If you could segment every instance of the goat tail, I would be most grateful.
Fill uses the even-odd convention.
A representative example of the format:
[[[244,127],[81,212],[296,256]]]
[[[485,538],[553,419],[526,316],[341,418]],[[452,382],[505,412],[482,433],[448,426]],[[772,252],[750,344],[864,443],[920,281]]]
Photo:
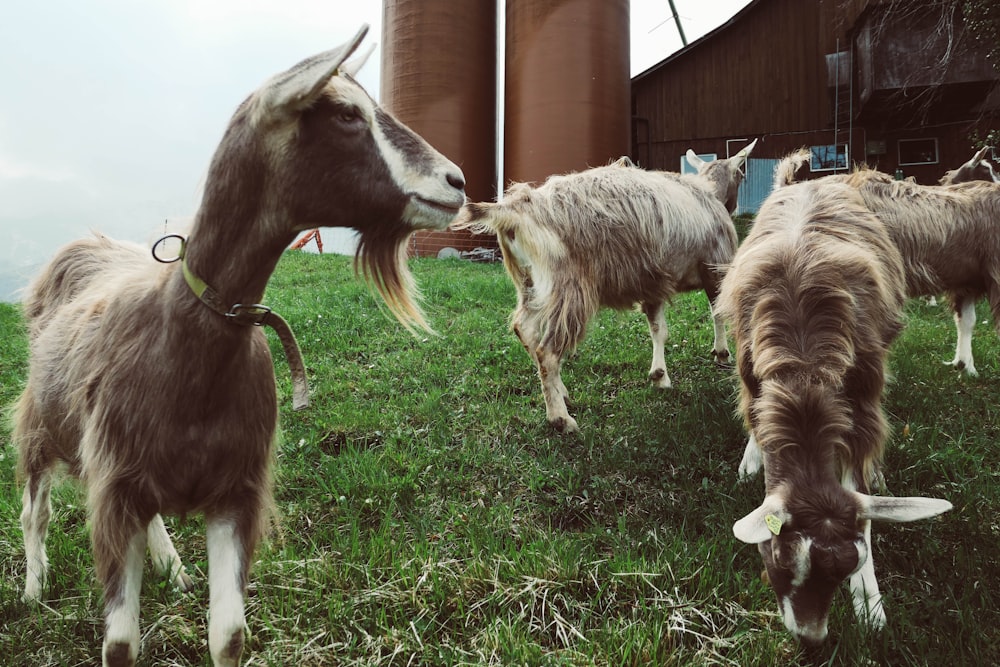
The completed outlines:
[[[475,234],[493,234],[498,232],[498,218],[492,214],[498,206],[491,202],[467,202],[462,208],[456,218],[448,227],[452,230],[465,230]]]
[[[804,164],[810,160],[811,154],[809,149],[803,147],[790,154],[781,160],[775,168],[774,189],[778,189],[792,184],[796,182],[795,174]]]

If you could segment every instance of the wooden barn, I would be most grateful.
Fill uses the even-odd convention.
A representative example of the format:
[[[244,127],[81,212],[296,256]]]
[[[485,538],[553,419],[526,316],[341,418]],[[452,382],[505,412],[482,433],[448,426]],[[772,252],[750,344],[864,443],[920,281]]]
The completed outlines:
[[[861,163],[923,183],[935,183],[945,171],[957,166],[972,156],[975,137],[982,137],[1000,121],[1000,74],[985,58],[986,49],[964,29],[960,13],[948,13],[943,3],[929,0],[755,0],[726,23],[632,79],[632,158],[647,169],[683,170],[683,154],[690,148],[702,156],[729,157],[754,138],[759,138],[741,195],[741,210],[755,210],[769,190],[773,164],[777,159],[800,146],[812,149],[811,173],[823,175]]]

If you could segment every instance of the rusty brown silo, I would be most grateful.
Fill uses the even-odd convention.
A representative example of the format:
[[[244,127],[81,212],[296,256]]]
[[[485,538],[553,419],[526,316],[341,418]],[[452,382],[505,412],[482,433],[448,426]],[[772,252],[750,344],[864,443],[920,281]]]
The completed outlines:
[[[604,164],[630,152],[629,0],[506,0],[506,15],[504,181],[543,181],[547,176]]]
[[[497,7],[494,0],[383,0],[383,45],[381,75],[381,104],[438,150],[462,168],[467,181],[466,194],[473,201],[495,200],[497,177]],[[462,250],[490,244],[492,239],[472,236],[466,232],[418,232],[411,242],[411,250],[418,255],[435,254],[444,246]]]

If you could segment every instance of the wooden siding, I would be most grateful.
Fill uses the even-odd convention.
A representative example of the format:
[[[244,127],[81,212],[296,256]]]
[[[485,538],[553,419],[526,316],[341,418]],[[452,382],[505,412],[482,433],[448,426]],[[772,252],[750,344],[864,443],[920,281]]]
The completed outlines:
[[[833,128],[833,98],[829,86],[825,55],[833,52],[849,49],[847,31],[870,0],[755,0],[730,22],[685,50],[632,80],[633,114],[637,120],[635,158],[653,168],[673,168],[680,142],[686,142],[697,152],[716,152],[725,158],[725,138],[752,138],[759,135],[789,135]],[[801,140],[791,141],[792,148],[803,144]]]
[[[856,81],[861,62],[854,61],[852,40],[867,13],[892,0],[754,0],[730,21],[632,80],[633,128],[632,158],[646,168],[675,171],[687,148],[725,158],[741,148],[747,140],[760,139],[752,158],[767,159],[779,158],[800,147],[847,143],[850,164],[864,164],[892,173],[897,169],[899,140],[930,137],[937,140],[939,161],[933,164],[902,166],[903,174],[924,183],[934,183],[946,171],[964,162],[974,152],[970,135],[982,135],[997,122],[1000,94],[977,112],[966,104],[949,117],[914,127],[901,122],[899,105],[868,105],[860,116],[858,83],[834,94],[827,55],[843,51],[851,59],[843,68],[855,75],[847,79]],[[954,97],[959,91],[953,87],[948,93]],[[880,147],[868,154],[868,147]]]

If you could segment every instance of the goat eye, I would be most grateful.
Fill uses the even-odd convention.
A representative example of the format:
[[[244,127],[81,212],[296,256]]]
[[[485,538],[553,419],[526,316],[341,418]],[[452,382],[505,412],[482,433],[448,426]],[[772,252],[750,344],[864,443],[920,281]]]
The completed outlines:
[[[343,109],[336,115],[339,121],[344,124],[351,125],[360,122],[361,116],[357,110],[353,109]]]

